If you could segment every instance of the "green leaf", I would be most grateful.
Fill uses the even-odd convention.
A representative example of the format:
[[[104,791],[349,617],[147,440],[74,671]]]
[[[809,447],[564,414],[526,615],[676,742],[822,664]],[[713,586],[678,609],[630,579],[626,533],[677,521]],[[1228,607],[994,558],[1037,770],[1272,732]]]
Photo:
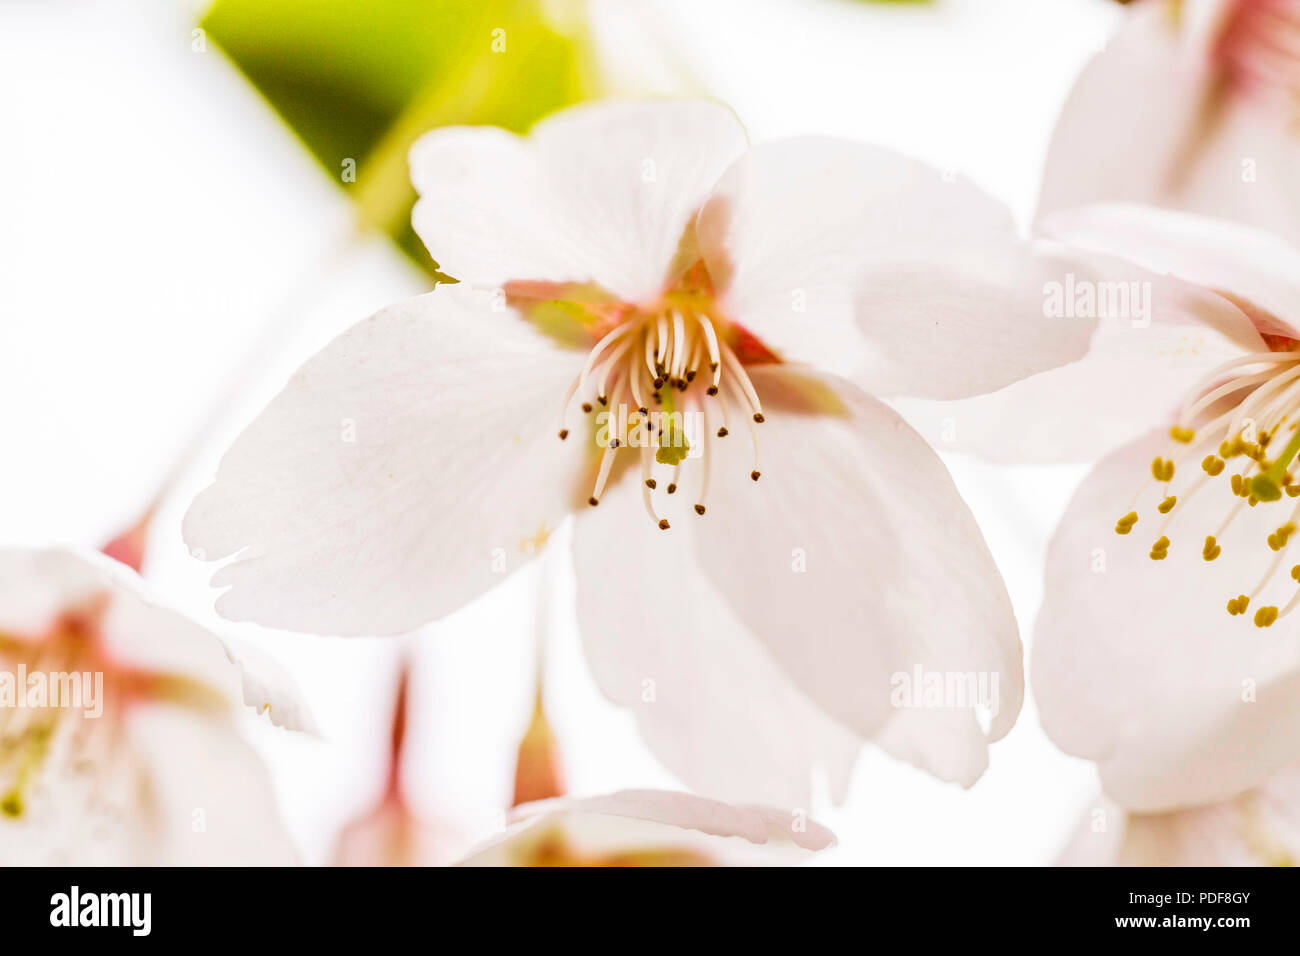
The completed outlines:
[[[439,125],[492,123],[522,133],[543,116],[593,94],[590,49],[576,3],[562,25],[551,19],[564,6],[525,0],[216,0],[200,25],[284,119],[330,175],[355,201],[361,223],[386,233],[435,278],[445,280],[409,226],[415,196],[407,169],[407,152],[417,136]],[[344,181],[347,165],[355,169],[355,182]]]

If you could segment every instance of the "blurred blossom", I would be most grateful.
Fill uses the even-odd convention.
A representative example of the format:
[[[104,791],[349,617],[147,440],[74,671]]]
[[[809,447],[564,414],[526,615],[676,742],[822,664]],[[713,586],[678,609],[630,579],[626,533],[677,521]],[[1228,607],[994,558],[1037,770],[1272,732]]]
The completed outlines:
[[[416,227],[437,260],[464,285],[400,303],[355,326],[309,362],[225,456],[214,484],[196,499],[185,519],[186,541],[210,560],[239,555],[216,574],[224,616],[317,633],[400,633],[458,609],[538,553],[557,524],[574,511],[580,625],[595,678],[610,699],[634,709],[645,737],[667,765],[692,787],[725,798],[807,806],[811,769],[824,767],[839,798],[863,739],[944,779],[971,785],[987,765],[987,742],[1008,732],[1022,703],[1021,651],[1009,600],[979,530],[938,458],[894,413],[864,390],[949,397],[985,392],[1083,354],[1090,327],[1036,322],[1042,281],[1062,265],[1018,237],[1006,209],[967,183],[880,148],[822,139],[787,140],[751,148],[731,112],[707,101],[584,105],[545,120],[525,139],[488,127],[431,132],[412,151]],[[898,709],[891,701],[892,674],[926,671],[999,677],[1001,706],[982,730],[973,704]]]
[[[465,837],[451,825],[425,819],[411,807],[402,790],[402,762],[405,748],[410,692],[409,668],[402,666],[392,720],[391,747],[386,780],[380,799],[373,809],[346,825],[340,835],[334,858],[335,866],[439,866],[449,864],[467,845]]]
[[[138,577],[106,559],[60,551],[0,550],[0,858],[7,864],[203,865],[296,862],[296,852],[281,822],[265,768],[237,731],[232,705],[242,700],[286,729],[310,729],[310,719],[298,703],[293,685],[264,661],[239,660],[218,638],[179,615],[147,601]]]
[[[806,819],[801,812],[732,806],[685,793],[646,790],[622,792],[593,798],[548,800],[518,807],[506,832],[471,852],[459,866],[496,866],[567,867],[777,865],[805,862],[814,852],[834,845],[834,836],[826,828]]]
[[[1264,783],[1228,801],[1164,813],[1127,813],[1111,804],[1090,810],[1059,862],[1071,866],[1295,866],[1300,858],[1300,773],[1293,767],[1269,777]]]
[[[1101,205],[1053,215],[1044,225],[1058,239],[1098,256],[1111,280],[1151,285],[1150,323],[1137,325],[1120,315],[1101,321],[1090,353],[1071,368],[1038,376],[1019,395],[1020,407],[1065,438],[1044,451],[1111,447],[1074,496],[1048,552],[1045,598],[1037,621],[1031,672],[1043,726],[1056,743],[1071,754],[1097,760],[1106,795],[1132,810],[1163,810],[1232,798],[1300,758],[1300,649],[1285,638],[1300,600],[1300,566],[1291,541],[1300,520],[1295,456],[1300,448],[1300,251],[1272,234],[1240,225],[1141,206]],[[1023,446],[1010,434],[994,445]]]
[[[1046,166],[1040,202],[1041,214],[1099,200],[1118,200],[1150,203],[1231,219],[1276,231],[1300,242],[1300,60],[1300,0],[1142,0],[1133,6],[1121,31],[1083,72],[1059,120]]]

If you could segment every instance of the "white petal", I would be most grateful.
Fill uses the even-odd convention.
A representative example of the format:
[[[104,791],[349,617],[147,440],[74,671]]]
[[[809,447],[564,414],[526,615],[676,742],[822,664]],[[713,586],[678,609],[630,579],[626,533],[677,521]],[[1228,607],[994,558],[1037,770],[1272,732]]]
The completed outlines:
[[[987,391],[1083,355],[1092,322],[1044,319],[1042,283],[1066,271],[1055,255],[1020,240],[1006,208],[966,182],[948,179],[922,164],[878,147],[809,137],[758,146],[736,162],[719,184],[698,222],[700,246],[729,317],[746,327],[788,361],[803,362],[849,377],[875,393],[955,397]]]
[[[1230,222],[1149,207],[1104,203],[1063,212],[1045,218],[1041,225],[1046,232],[1075,246],[1119,256],[1158,273],[1168,274],[1220,293],[1263,313],[1253,316],[1261,331],[1300,338],[1300,249],[1271,233]]]
[[[685,230],[719,176],[745,147],[745,132],[729,109],[706,101],[630,103],[609,102],[575,107],[542,121],[525,140],[493,128],[450,128],[426,134],[411,150],[412,177],[421,196],[412,215],[415,228],[444,272],[483,288],[496,288],[512,280],[591,281],[633,303],[655,298],[662,290]]]
[[[13,638],[36,640],[46,635],[60,616],[73,610],[91,613],[100,643],[98,649],[115,666],[187,678],[227,697],[231,703],[248,696],[249,689],[258,688],[256,706],[270,702],[279,713],[278,724],[299,730],[310,718],[291,679],[260,668],[251,673],[233,659],[222,640],[188,618],[162,605],[139,575],[98,554],[56,550],[0,549],[0,632]]]
[[[1232,800],[1163,813],[1126,813],[1114,806],[1099,807],[1106,816],[1104,831],[1090,826],[1096,812],[1091,810],[1060,862],[1064,865],[1171,866],[1294,866],[1300,858],[1300,774],[1295,767],[1289,767]]]
[[[1124,28],[1084,70],[1064,108],[1049,148],[1040,200],[1040,215],[1094,202],[1114,200],[1155,204],[1238,221],[1274,231],[1300,243],[1300,183],[1293,171],[1300,166],[1300,140],[1283,109],[1269,111],[1247,97],[1227,93],[1204,48],[1177,27],[1168,3],[1137,4]],[[1123,144],[1122,161],[1116,161],[1116,144]]]
[[[989,394],[950,403],[901,398],[893,403],[929,442],[944,451],[971,451],[995,461],[1040,462],[1094,460],[1113,448],[1167,421],[1190,389],[1215,367],[1242,354],[1268,350],[1246,314],[1226,299],[1185,282],[1117,267],[1109,273],[1118,288],[1127,287],[1139,297],[1150,290],[1150,315],[1099,320],[1085,358],[1035,375]]]
[[[754,367],[753,383],[764,405],[762,480],[751,482],[744,434],[718,441],[716,504],[699,523],[700,565],[734,610],[805,694],[841,723],[867,739],[880,734],[887,749],[944,779],[972,784],[986,765],[986,742],[976,723],[976,700],[945,700],[945,709],[921,716],[899,707],[894,691],[922,671],[982,680],[993,715],[989,738],[1000,739],[1014,723],[1024,694],[1017,627],[1003,583],[974,520],[938,457],[893,411],[847,383],[776,366]]]
[[[191,549],[209,560],[237,556],[217,573],[214,584],[232,586],[216,603],[223,616],[304,631],[341,634],[394,633],[410,629],[458,608],[526,561],[574,503],[580,454],[557,438],[559,406],[583,356],[561,351],[509,312],[494,312],[491,297],[451,287],[392,306],[343,334],[307,363],[225,455],[214,483],[195,500],[185,518],[184,535]]]
[[[251,747],[240,737],[231,721],[177,708],[144,708],[132,714],[131,741],[138,747],[147,770],[152,822],[155,830],[156,863],[163,865],[294,865],[299,857],[281,818],[266,768]]]
[[[766,808],[734,806],[686,793],[641,790],[581,799],[559,799],[521,806],[515,816],[522,821],[462,861],[462,866],[519,865],[543,838],[561,833],[568,849],[583,858],[660,851],[683,850],[701,860],[724,865],[756,864],[773,865],[834,845],[834,835],[802,814]],[[763,847],[761,852],[746,843]]]
[[[1226,484],[1232,468],[1190,497],[1185,493],[1209,447],[1191,449],[1172,490],[1181,496],[1166,528],[1154,507],[1166,490],[1149,480],[1151,459],[1169,455],[1171,442],[1157,432],[1104,459],[1079,489],[1049,549],[1045,599],[1037,621],[1031,675],[1043,727],[1066,752],[1097,761],[1107,795],[1130,809],[1158,810],[1230,798],[1300,757],[1300,649],[1284,638],[1294,619],[1285,618],[1267,630],[1252,626],[1253,613],[1262,605],[1282,606],[1297,588],[1289,572],[1297,557],[1282,551],[1279,571],[1243,617],[1226,613],[1227,599],[1252,590],[1275,555],[1264,541],[1292,513],[1293,500],[1244,508],[1224,533],[1219,528],[1236,501]],[[1132,533],[1120,538],[1112,529],[1145,485],[1136,507],[1140,517]],[[1149,560],[1150,545],[1163,533],[1172,540],[1165,561]],[[1216,561],[1204,562],[1201,552],[1206,535],[1216,535],[1222,552]]]
[[[275,726],[315,735],[318,731],[315,720],[292,675],[276,661],[260,651],[241,642],[225,640],[223,644],[228,659],[239,672],[242,702],[268,718]]]
[[[637,482],[630,476],[608,490],[599,507],[579,513],[574,535],[578,621],[590,667],[603,694],[635,712],[642,736],[667,767],[697,792],[732,801],[754,800],[791,807],[809,807],[813,770],[824,769],[831,778],[835,799],[842,800],[860,740],[816,707],[791,682],[706,580],[690,541],[698,518],[688,506],[669,531],[660,531],[643,511]],[[677,495],[684,500],[690,492],[684,487]]]

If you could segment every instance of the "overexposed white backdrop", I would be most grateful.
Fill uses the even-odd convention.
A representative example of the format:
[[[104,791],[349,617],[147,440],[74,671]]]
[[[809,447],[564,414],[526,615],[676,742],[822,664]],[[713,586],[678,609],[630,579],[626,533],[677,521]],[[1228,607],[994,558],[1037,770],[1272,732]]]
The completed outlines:
[[[190,32],[203,4],[170,0],[45,0],[0,4],[0,468],[0,546],[60,543],[99,546],[135,519],[197,434],[200,439],[152,528],[146,572],[159,595],[219,631],[257,644],[292,670],[321,727],[319,740],[286,735],[249,716],[248,731],[271,767],[283,813],[308,862],[328,862],[336,830],[377,796],[383,780],[395,660],[408,645],[418,659],[406,786],[414,803],[471,837],[489,832],[509,795],[515,748],[530,711],[538,573],[555,585],[547,701],[572,793],[591,794],[632,786],[678,786],[640,742],[630,715],[607,703],[592,685],[564,596],[572,582],[563,559],[527,569],[461,612],[402,641],[305,637],[226,623],[212,613],[211,567],[189,557],[179,537],[179,517],[226,447],[301,361],[342,329],[393,300],[424,290],[428,282],[382,240],[354,238],[347,199],[214,46],[193,52]],[[629,4],[701,89],[733,105],[756,141],[791,134],[829,134],[879,142],[971,177],[1028,221],[1053,120],[1080,66],[1100,47],[1122,11],[1111,0],[941,0],[922,6],[823,0],[602,0]],[[865,748],[845,807],[812,808],[841,838],[824,863],[1025,864],[1050,862],[1096,792],[1092,766],[1059,753],[1041,732],[1031,699],[1011,735],[993,747],[987,775],[966,792]],[[1027,644],[1041,593],[1041,562],[1050,531],[1084,470],[1080,467],[1004,468],[948,455],[947,460],[1005,575]],[[620,58],[619,17],[605,35]]]

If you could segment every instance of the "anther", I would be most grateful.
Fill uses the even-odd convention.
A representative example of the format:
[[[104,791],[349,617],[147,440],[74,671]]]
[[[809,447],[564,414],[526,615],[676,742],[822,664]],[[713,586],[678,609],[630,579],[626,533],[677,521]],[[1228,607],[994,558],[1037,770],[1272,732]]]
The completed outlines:
[[[1208,455],[1201,463],[1203,470],[1212,477],[1219,475],[1224,470],[1225,464],[1224,460],[1215,455]]]
[[[666,490],[669,495],[674,494],[677,489],[676,483],[669,483]]]
[[[1256,627],[1265,628],[1270,626],[1278,619],[1278,608],[1275,606],[1265,606],[1257,609],[1254,619],[1254,623]]]
[[[657,487],[657,483],[655,479],[651,478],[645,480],[645,486],[653,490]]]
[[[1138,521],[1138,515],[1135,511],[1131,511],[1123,516],[1117,521],[1115,529],[1117,534],[1125,535],[1129,533]]]
[[[764,416],[760,413],[755,413],[753,416],[753,420],[757,423],[763,423],[765,420]]]
[[[599,502],[598,498],[594,496],[588,498],[588,504],[593,507],[597,506]]]
[[[1165,482],[1169,481],[1173,478],[1175,470],[1174,462],[1160,457],[1156,457],[1152,463],[1151,470],[1154,478],[1159,481]]]
[[[1168,555],[1168,550],[1170,543],[1170,539],[1166,536],[1161,536],[1153,545],[1149,555],[1152,560],[1164,560]]]
[[[1230,599],[1227,603],[1227,609],[1230,615],[1234,616],[1244,614],[1248,607],[1250,599],[1247,595],[1242,594],[1237,597]]]
[[[670,525],[667,519],[660,519],[658,523],[659,529],[664,530],[669,530]]]
[[[1173,508],[1177,501],[1177,496],[1169,496],[1162,501],[1157,507],[1157,510],[1162,514],[1168,514]]]
[[[584,402],[581,407],[584,413],[589,413],[593,410],[593,406],[590,403]]]
[[[1221,547],[1217,542],[1215,536],[1211,535],[1206,537],[1202,555],[1204,560],[1211,561],[1217,558],[1221,553]]]
[[[704,515],[706,510],[704,504],[695,504],[695,510],[698,515]]]
[[[728,435],[728,431],[726,427],[720,427],[716,432],[718,438],[725,437]]]
[[[706,394],[710,396],[716,396],[719,391],[718,386],[714,385],[710,385],[706,390]]]
[[[758,481],[761,475],[761,471],[755,470],[750,472],[750,476],[753,481]]]
[[[568,429],[561,429],[558,434],[561,441],[567,439],[569,433]]]
[[[1176,425],[1170,428],[1170,438],[1175,441],[1180,443],[1187,444],[1191,443],[1195,437],[1195,432],[1190,428],[1183,426]]]

